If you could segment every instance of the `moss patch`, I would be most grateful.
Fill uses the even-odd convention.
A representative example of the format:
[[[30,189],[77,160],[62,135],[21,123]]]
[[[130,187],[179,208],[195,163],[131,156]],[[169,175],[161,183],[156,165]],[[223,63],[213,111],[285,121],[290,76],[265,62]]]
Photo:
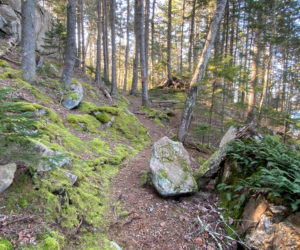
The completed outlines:
[[[67,116],[67,121],[76,129],[82,131],[87,131],[93,133],[99,133],[99,130],[98,130],[101,126],[101,125],[98,120],[94,117],[90,115],[86,114],[82,115],[77,115],[73,114]]]
[[[12,245],[8,240],[0,238],[0,249],[3,250],[13,250],[13,246]]]

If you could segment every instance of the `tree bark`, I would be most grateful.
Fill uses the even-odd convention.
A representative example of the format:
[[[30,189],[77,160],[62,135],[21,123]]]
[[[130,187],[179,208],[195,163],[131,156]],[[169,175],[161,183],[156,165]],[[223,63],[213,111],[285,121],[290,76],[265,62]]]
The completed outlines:
[[[104,66],[104,77],[106,81],[109,81],[109,60],[108,43],[108,39],[107,20],[107,4],[106,0],[101,0],[103,1],[102,4],[102,22],[103,40],[103,48]]]
[[[191,72],[192,72],[192,53],[194,45],[194,24],[195,16],[196,0],[193,0],[193,5],[191,18],[190,33],[189,42],[188,59],[188,71]]]
[[[154,86],[154,24],[155,12],[156,0],[153,0],[152,8],[152,12],[151,29],[151,78],[152,86]]]
[[[138,95],[138,69],[139,61],[140,43],[138,33],[138,21],[139,23],[138,16],[138,0],[135,0],[134,9],[135,14],[134,17],[134,26],[135,44],[135,56],[133,64],[133,71],[132,84],[130,94],[134,95]]]
[[[35,0],[22,0],[22,70],[22,74],[23,80],[32,83],[35,81],[36,73],[35,50]]]
[[[130,0],[127,0],[127,11],[126,32],[126,42],[125,59],[125,64],[124,79],[123,90],[126,91],[127,89],[127,83],[128,65],[129,45],[129,30],[130,12]]]
[[[84,20],[84,15],[83,0],[80,0],[80,8],[81,16],[80,14],[81,20],[81,33],[82,39],[81,37],[82,41],[82,70],[85,75],[86,73],[86,54],[85,37]]]
[[[211,49],[214,44],[214,42],[222,16],[224,12],[225,7],[227,0],[217,0],[217,6],[210,28],[209,32],[207,36],[204,48],[198,64],[190,84],[191,88],[185,103],[185,107],[182,116],[181,122],[178,133],[178,137],[179,141],[184,142],[185,136],[186,138],[186,133],[190,125],[193,113],[193,110],[197,100],[198,92],[200,88],[197,84],[202,80],[208,61],[210,57]]]
[[[97,0],[97,37],[97,51],[96,68],[96,72],[95,79],[98,86],[102,86],[101,73],[101,0]]]
[[[146,64],[147,74],[148,76],[149,60],[149,24],[150,6],[150,0],[145,0],[145,19],[144,17],[145,22],[143,23],[145,23],[144,27],[145,27],[144,31],[145,35],[145,60]]]
[[[79,68],[81,67],[81,24],[80,26],[81,22],[80,13],[80,8],[77,2],[77,12],[76,16],[77,20],[77,54],[76,63],[76,67]]]
[[[260,43],[261,37],[261,32],[262,32],[259,26],[262,20],[261,14],[262,15],[261,11],[257,11],[257,21],[255,29],[255,34],[253,51],[253,55],[251,68],[252,68],[250,80],[249,95],[248,103],[247,118],[247,122],[249,123],[255,119],[255,113],[254,115],[255,109],[254,111],[256,100],[256,91],[255,89],[257,84],[258,74],[258,69],[260,61],[260,57],[261,47]]]
[[[116,48],[115,29],[115,24],[116,8],[116,4],[115,0],[110,0],[110,9],[111,27],[111,41],[112,53],[111,57],[112,63],[111,70],[111,96],[114,100],[116,96],[117,87],[116,76]]]
[[[172,0],[169,0],[168,3],[168,23],[167,40],[167,71],[168,83],[172,82],[172,76],[171,59],[171,42],[172,38],[171,34],[172,30]]]
[[[182,12],[182,20],[181,29],[180,46],[180,65],[179,69],[180,75],[182,75],[183,69],[183,45],[184,29],[184,20],[185,10],[186,0],[183,1]]]
[[[146,60],[146,53],[145,48],[146,50],[145,41],[145,33],[144,26],[145,22],[144,7],[144,0],[138,0],[138,19],[139,21],[137,25],[138,25],[138,33],[140,44],[140,62],[141,70],[142,90],[142,104],[143,106],[147,106],[149,105],[148,94],[148,72]]]
[[[62,81],[68,89],[71,85],[74,69],[75,60],[76,40],[76,36],[75,32],[76,28],[76,0],[70,0],[68,1],[67,12],[67,42],[65,58],[64,64],[64,68],[62,76]]]

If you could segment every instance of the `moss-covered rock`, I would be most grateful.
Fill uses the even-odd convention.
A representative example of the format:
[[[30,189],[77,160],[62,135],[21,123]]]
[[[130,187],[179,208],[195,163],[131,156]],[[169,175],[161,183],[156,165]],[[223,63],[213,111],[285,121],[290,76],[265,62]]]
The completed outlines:
[[[83,131],[88,131],[92,133],[99,133],[99,130],[98,130],[101,126],[101,125],[98,120],[94,117],[90,115],[86,114],[82,115],[77,115],[73,114],[67,116],[67,120],[72,126],[78,130]]]

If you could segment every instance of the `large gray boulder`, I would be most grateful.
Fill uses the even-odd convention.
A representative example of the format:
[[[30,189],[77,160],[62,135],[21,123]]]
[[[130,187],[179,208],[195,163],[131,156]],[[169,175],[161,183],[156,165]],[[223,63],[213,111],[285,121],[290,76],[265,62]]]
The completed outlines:
[[[83,95],[83,89],[81,84],[77,81],[75,81],[73,80],[69,91],[70,91],[69,93],[63,101],[62,104],[65,108],[70,109],[70,110],[77,107],[80,103],[82,101]]]
[[[9,163],[11,164],[1,165],[0,166],[0,194],[5,190],[12,184],[14,177],[15,172],[17,167],[15,163]]]
[[[193,177],[190,168],[190,158],[188,153],[180,142],[176,142],[171,140],[167,137],[163,137],[153,145],[152,153],[149,166],[153,185],[160,195],[165,196],[174,196],[184,194],[191,193],[197,190],[197,186],[196,182]]]

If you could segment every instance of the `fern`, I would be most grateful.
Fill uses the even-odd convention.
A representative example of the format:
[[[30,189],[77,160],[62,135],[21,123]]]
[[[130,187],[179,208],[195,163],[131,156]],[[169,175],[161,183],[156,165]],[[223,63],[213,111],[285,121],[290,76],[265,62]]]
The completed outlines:
[[[299,152],[292,150],[284,144],[280,142],[279,138],[270,136],[266,136],[259,140],[253,138],[242,140],[238,140],[233,142],[228,145],[226,154],[237,164],[241,170],[241,178],[235,188],[231,187],[232,192],[239,193],[244,188],[252,192],[268,193],[269,197],[277,197],[285,203],[290,205],[293,211],[297,210],[300,204],[300,161]],[[229,190],[228,185],[218,185],[219,190]]]

